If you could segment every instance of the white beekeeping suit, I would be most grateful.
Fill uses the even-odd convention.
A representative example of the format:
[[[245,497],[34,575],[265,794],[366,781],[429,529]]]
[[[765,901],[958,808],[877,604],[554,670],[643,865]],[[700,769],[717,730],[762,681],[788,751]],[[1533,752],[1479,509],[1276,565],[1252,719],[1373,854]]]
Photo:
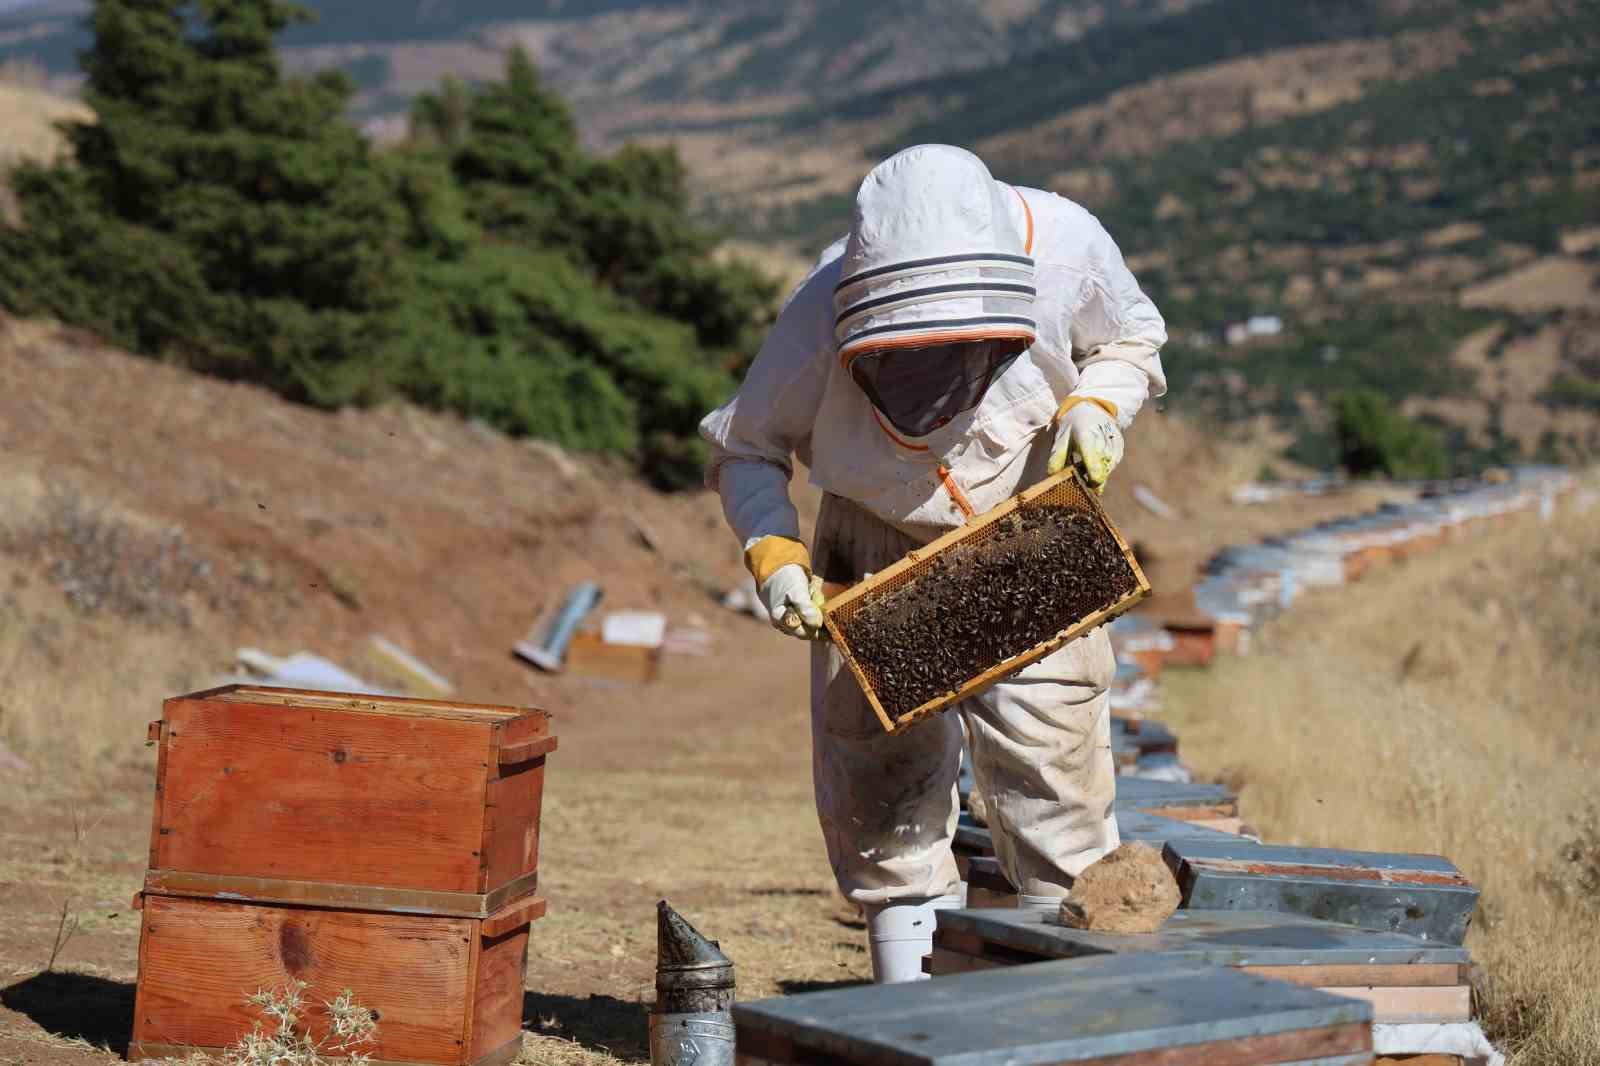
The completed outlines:
[[[1122,456],[1122,433],[1150,394],[1166,391],[1158,351],[1167,338],[1161,317],[1139,288],[1109,235],[1084,208],[1050,193],[997,183],[977,156],[950,146],[928,145],[905,150],[873,169],[860,188],[850,235],[831,246],[788,300],[735,398],[705,419],[700,430],[714,451],[708,473],[778,628],[797,636],[817,636],[816,581],[853,583],[1040,480],[1070,454],[1099,483]],[[961,723],[953,714],[936,715],[898,736],[887,735],[834,648],[818,642],[812,660],[813,763],[816,806],[840,890],[866,908],[877,979],[913,979],[931,940],[934,910],[960,904],[962,888],[950,847],[956,823]],[[974,783],[987,805],[998,858],[1026,904],[1053,906],[1081,870],[1117,845],[1107,692],[1116,664],[1102,628],[958,707],[970,734]],[[810,554],[804,548],[787,485],[797,456],[825,495]]]

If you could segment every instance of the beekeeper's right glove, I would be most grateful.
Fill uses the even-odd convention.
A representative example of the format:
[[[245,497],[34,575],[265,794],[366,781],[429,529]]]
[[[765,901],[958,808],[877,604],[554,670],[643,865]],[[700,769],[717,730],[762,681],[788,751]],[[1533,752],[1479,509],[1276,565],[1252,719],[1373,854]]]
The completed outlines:
[[[1123,459],[1124,441],[1115,416],[1115,408],[1107,401],[1089,397],[1072,396],[1063,404],[1059,419],[1056,441],[1047,468],[1047,473],[1053,475],[1065,469],[1070,461],[1084,473],[1084,478],[1093,489],[1102,490],[1112,471]]]
[[[763,537],[753,541],[746,547],[746,564],[756,579],[760,597],[767,609],[774,628],[787,635],[809,640],[825,639],[822,609],[823,600],[821,579],[811,574],[809,556],[802,543],[785,537]]]

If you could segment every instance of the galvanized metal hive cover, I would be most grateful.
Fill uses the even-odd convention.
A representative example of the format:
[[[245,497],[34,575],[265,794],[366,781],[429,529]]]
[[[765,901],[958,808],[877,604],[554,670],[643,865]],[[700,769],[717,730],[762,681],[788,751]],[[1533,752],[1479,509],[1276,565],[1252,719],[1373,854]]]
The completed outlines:
[[[1162,721],[1152,718],[1145,718],[1139,721],[1136,728],[1123,716],[1113,714],[1111,731],[1114,748],[1130,747],[1143,751],[1168,751],[1177,749],[1178,737]]]
[[[1235,971],[1149,955],[1056,961],[904,984],[866,986],[734,1006],[739,1056],[774,1062],[825,1061],[893,1066],[1024,1066],[1091,1061],[1149,1051],[1219,1044],[1229,1048],[1229,1063],[1338,1064],[1370,1062],[1372,1008],[1368,1004]]]
[[[1250,843],[1241,837],[1194,823],[1152,814],[1139,810],[1117,809],[1115,814],[1121,841],[1140,841],[1160,850],[1170,841],[1209,841],[1222,846],[1237,846]]]
[[[1237,838],[1186,837],[1169,839],[1164,851],[1165,862],[1178,878],[1186,908],[1193,910],[1275,910],[1362,928],[1395,931],[1450,945],[1462,944],[1480,893],[1453,864],[1440,856],[1259,845]]]
[[[1211,806],[1237,802],[1237,797],[1221,785],[1196,783],[1171,782],[1144,778],[1125,777],[1117,779],[1115,804],[1116,810],[1195,806]]]
[[[1161,931],[1151,934],[1112,934],[1067,928],[1050,920],[1050,916],[1039,911],[963,910],[938,913],[938,932],[969,933],[985,941],[1050,959],[1116,954],[1156,953],[1221,966],[1399,966],[1423,964],[1465,964],[1471,961],[1468,950],[1401,934],[1356,928],[1273,911],[1177,911]]]

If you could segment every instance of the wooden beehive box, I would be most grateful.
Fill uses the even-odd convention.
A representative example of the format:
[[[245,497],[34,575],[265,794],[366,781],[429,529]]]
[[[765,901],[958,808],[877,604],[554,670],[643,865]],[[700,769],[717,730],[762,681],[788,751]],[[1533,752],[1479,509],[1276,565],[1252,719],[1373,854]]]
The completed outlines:
[[[1445,945],[1462,945],[1476,907],[1479,892],[1451,862],[1439,856],[1253,844],[1246,840],[1218,835],[1170,837],[1164,846],[1163,858],[1178,880],[1185,907],[1192,910],[1267,910],[1284,912],[1369,929],[1400,932]]]
[[[1155,954],[1167,959],[1203,962],[1362,1000],[1372,1005],[1377,1023],[1456,1023],[1471,1019],[1468,951],[1401,934],[1364,930],[1277,912],[1223,911],[1179,911],[1155,934],[1117,934],[1066,928],[1041,911],[941,911],[928,970],[936,976],[1036,963],[1045,960],[1131,954]]]
[[[1367,1003],[1182,959],[1130,955],[1053,961],[917,982],[850,988],[734,1005],[737,1062],[742,1066],[1043,1066],[1066,1063],[1126,1066],[1174,1066],[1181,1063],[1353,1066],[1372,1062],[1371,1008]]]
[[[184,1058],[197,1049],[214,1055],[239,1041],[263,1015],[246,998],[259,990],[281,989],[290,981],[304,981],[305,1023],[318,1040],[327,1033],[325,1005],[348,988],[358,1004],[377,1013],[377,1043],[363,1048],[375,1065],[499,1066],[515,1061],[522,1049],[523,987],[532,921],[543,915],[545,900],[527,896],[486,919],[202,899],[143,894],[138,986],[129,1059]]]
[[[166,701],[162,719],[151,724],[150,739],[160,744],[149,868],[138,904],[143,911],[132,1058],[152,1058],[231,1046],[261,1017],[247,996],[304,981],[312,1033],[327,1022],[320,1005],[347,989],[379,1018],[373,1061],[458,1066],[511,1062],[520,1052],[523,974],[531,924],[546,907],[535,895],[544,759],[556,746],[544,711],[234,685]]]
[[[924,717],[983,690],[1057,650],[1067,642],[1112,619],[1149,594],[1151,588],[1129,545],[1102,509],[1097,495],[1087,489],[1074,471],[1068,470],[1047,480],[909,555],[829,600],[824,609],[828,632],[885,729],[895,734]],[[1012,536],[1029,521],[1049,521],[1065,515],[1084,515],[1094,535],[1126,569],[1125,590],[1107,589],[1084,614],[1035,621],[1048,629],[1044,636],[1020,637],[1022,623],[984,624],[981,631],[988,637],[1004,632],[1003,651],[992,654],[965,678],[937,686],[912,707],[900,693],[910,690],[903,680],[888,675],[884,667],[868,661],[861,645],[868,632],[882,632],[882,626],[874,624],[873,611],[948,580],[944,567],[959,568],[970,553],[994,548],[1001,539]],[[967,624],[951,611],[923,611],[916,614],[927,623],[957,627]],[[927,643],[941,647],[971,645],[971,634],[951,633]],[[1051,588],[1064,591],[1071,586],[1072,574],[1058,571]],[[981,603],[989,597],[972,597],[964,602]],[[1034,543],[1050,543],[1050,536]]]
[[[160,744],[147,892],[191,897],[377,909],[483,919],[535,890],[545,756],[556,748],[546,712],[437,701],[359,696],[247,686],[232,686],[165,701],[163,719],[151,724],[151,738]]]
[[[1188,667],[1204,667],[1210,665],[1216,653],[1216,627],[1214,623],[1187,620],[1167,623],[1166,629],[1173,641],[1173,646],[1165,655],[1165,665]]]

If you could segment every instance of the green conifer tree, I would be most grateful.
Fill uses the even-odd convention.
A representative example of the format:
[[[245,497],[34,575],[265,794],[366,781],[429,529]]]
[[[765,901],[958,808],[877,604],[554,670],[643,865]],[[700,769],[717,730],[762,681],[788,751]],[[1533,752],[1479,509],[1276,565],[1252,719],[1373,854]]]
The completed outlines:
[[[398,297],[392,257],[404,235],[405,218],[360,136],[342,117],[349,89],[337,74],[304,79],[283,77],[273,46],[274,36],[305,12],[279,0],[97,0],[90,21],[95,44],[82,56],[86,97],[98,120],[67,127],[76,165],[24,168],[15,179],[24,225],[1,235],[8,262],[0,270],[0,302],[26,312],[47,312],[98,330],[140,351],[171,357],[200,368],[266,382],[299,399],[339,403],[374,391],[371,360],[385,342],[384,315]]]

